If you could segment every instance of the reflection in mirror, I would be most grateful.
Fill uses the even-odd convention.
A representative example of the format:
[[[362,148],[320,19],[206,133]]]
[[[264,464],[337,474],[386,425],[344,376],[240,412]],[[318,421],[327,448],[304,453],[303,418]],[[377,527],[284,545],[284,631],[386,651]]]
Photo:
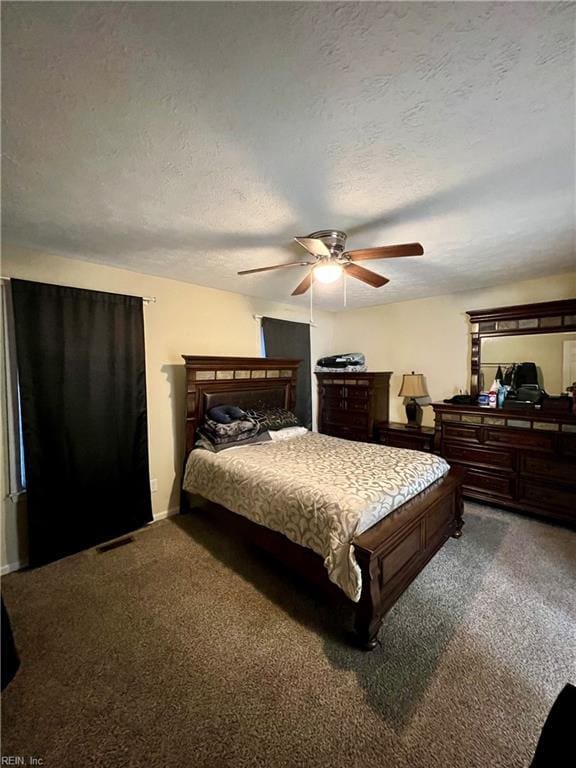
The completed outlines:
[[[566,333],[534,334],[494,337],[482,337],[481,345],[480,391],[488,391],[500,366],[503,373],[506,368],[515,363],[534,362],[538,372],[538,383],[550,396],[562,393],[576,381],[576,332]]]

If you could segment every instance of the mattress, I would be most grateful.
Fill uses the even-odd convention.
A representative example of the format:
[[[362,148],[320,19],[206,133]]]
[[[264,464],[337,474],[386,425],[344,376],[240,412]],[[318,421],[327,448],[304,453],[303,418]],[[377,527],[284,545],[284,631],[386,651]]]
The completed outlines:
[[[374,444],[355,442],[310,432],[288,440],[234,448],[218,453],[198,448],[190,452],[182,484],[185,490],[203,497],[270,529],[280,532],[296,543],[311,549],[322,557],[329,577],[352,601],[359,601],[362,587],[361,572],[354,554],[353,539],[447,473],[450,467],[445,460],[432,454]]]

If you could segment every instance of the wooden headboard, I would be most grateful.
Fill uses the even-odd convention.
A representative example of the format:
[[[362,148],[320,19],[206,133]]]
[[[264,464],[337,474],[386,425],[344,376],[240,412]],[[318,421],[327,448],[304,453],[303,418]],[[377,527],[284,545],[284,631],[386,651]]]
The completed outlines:
[[[233,404],[248,408],[262,401],[271,406],[280,406],[291,410],[295,402],[295,392],[298,368],[301,360],[280,358],[224,357],[183,355],[186,367],[186,457],[193,447],[196,429],[201,422],[206,411],[215,405]]]

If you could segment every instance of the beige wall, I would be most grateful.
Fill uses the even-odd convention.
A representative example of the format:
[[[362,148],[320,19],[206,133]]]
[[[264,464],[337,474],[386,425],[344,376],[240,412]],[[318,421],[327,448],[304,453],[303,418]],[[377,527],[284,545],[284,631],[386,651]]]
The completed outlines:
[[[496,288],[484,289],[337,313],[335,329],[336,352],[360,351],[366,355],[369,370],[393,371],[390,394],[390,420],[404,422],[406,418],[402,400],[397,397],[400,387],[402,374],[413,371],[425,374],[432,401],[438,401],[451,396],[461,390],[469,391],[470,346],[467,310],[570,298],[576,297],[576,273],[572,273],[502,285]],[[425,407],[423,424],[433,425],[433,413],[431,407]]]
[[[157,297],[157,303],[144,306],[146,345],[149,424],[150,476],[158,481],[158,491],[152,495],[154,514],[158,516],[178,506],[180,472],[183,459],[184,431],[184,368],[181,354],[211,354],[260,356],[260,324],[252,318],[255,313],[295,321],[308,321],[307,310],[180,282],[13,247],[4,247],[2,275],[91,289]],[[1,559],[3,565],[22,561],[26,557],[22,510],[8,500],[4,502]],[[316,311],[311,336],[313,359],[330,353],[333,348],[332,329],[335,315]]]

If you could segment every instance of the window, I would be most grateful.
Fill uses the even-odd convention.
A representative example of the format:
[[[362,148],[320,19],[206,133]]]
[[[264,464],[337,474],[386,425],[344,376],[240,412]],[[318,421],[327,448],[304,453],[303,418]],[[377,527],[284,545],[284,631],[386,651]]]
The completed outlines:
[[[3,280],[1,284],[2,310],[2,340],[3,344],[1,385],[2,391],[2,415],[6,428],[3,438],[5,442],[4,448],[7,459],[5,463],[6,470],[7,495],[13,500],[26,489],[26,485],[21,414],[13,316],[10,285],[8,281]]]
[[[262,317],[263,345],[263,356],[270,357],[286,357],[302,360],[299,367],[296,391],[296,401],[294,410],[303,426],[312,429],[311,363],[310,332],[309,324],[274,319],[267,317]]]

